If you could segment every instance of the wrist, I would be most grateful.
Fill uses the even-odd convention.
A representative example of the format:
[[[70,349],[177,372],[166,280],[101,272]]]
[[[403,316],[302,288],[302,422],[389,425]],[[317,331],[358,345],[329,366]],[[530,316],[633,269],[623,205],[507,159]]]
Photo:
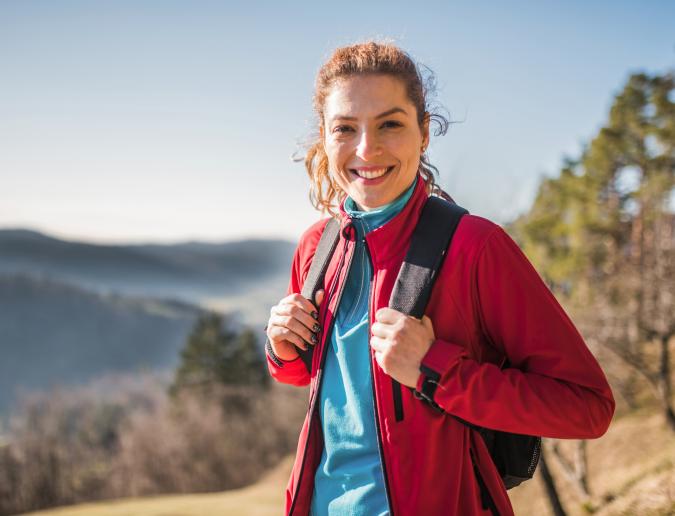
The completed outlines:
[[[292,361],[300,357],[294,345],[288,342],[274,343],[268,339],[267,344],[268,342],[267,351],[274,356],[272,357],[278,359],[283,362],[287,362]]]

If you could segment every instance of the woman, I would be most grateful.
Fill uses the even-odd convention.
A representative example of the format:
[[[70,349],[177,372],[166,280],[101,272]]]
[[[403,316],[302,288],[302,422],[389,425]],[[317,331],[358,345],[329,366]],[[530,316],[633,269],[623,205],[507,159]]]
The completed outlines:
[[[320,136],[306,157],[315,207],[328,210],[339,202],[340,237],[325,276],[324,287],[311,302],[299,295],[327,219],[315,223],[302,236],[293,261],[288,295],[270,310],[266,347],[269,371],[276,380],[300,386],[310,384],[310,408],[302,428],[295,463],[287,489],[286,514],[415,515],[513,514],[505,488],[479,433],[448,414],[482,427],[523,434],[560,438],[594,439],[605,433],[614,411],[614,401],[603,372],[567,316],[517,246],[500,227],[483,218],[466,214],[460,221],[422,321],[386,307],[423,204],[435,187],[433,171],[424,154],[429,142],[430,113],[426,89],[416,65],[406,53],[393,45],[370,42],[337,49],[319,71],[314,100]],[[433,399],[448,415],[415,397],[430,371],[439,377]],[[297,348],[314,347],[311,372],[299,358]],[[402,405],[394,406],[395,381],[412,389],[400,389]],[[505,359],[512,367],[499,369]]]

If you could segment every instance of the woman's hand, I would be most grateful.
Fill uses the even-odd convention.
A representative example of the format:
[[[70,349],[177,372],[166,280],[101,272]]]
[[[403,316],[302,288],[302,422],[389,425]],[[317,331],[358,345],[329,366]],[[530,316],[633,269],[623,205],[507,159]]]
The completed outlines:
[[[383,371],[402,384],[415,389],[420,373],[419,368],[422,360],[435,339],[432,322],[426,315],[420,320],[390,308],[380,308],[375,315],[375,321],[371,327],[372,336],[369,343],[375,351],[375,358]]]
[[[319,341],[319,334],[321,328],[318,322],[318,308],[323,300],[324,290],[318,290],[315,296],[316,306],[299,294],[292,294],[284,298],[276,305],[271,308],[266,333],[275,354],[282,360],[292,360],[298,357],[298,353],[294,346],[307,350],[309,345],[316,345]]]

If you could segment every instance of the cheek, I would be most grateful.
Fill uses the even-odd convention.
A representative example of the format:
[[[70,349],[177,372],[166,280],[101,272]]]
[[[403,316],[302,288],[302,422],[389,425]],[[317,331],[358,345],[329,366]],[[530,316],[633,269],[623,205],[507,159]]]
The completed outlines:
[[[416,138],[410,137],[410,135],[402,135],[399,137],[391,140],[390,144],[390,149],[393,155],[403,162],[412,162],[419,159],[421,152],[421,148],[422,144],[420,139],[419,143]]]
[[[332,142],[325,146],[326,155],[328,159],[329,165],[333,170],[341,170],[344,166],[346,160],[349,156],[349,150],[346,145],[340,143]]]

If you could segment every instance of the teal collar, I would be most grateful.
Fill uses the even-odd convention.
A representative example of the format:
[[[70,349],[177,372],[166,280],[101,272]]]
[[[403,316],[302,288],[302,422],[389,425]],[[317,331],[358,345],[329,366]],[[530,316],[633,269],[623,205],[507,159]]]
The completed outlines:
[[[390,203],[370,211],[365,211],[359,210],[355,202],[351,197],[347,197],[344,204],[344,210],[353,220],[361,237],[373,230],[385,224],[401,211],[411,197],[417,181],[413,180],[412,184],[396,199]]]

